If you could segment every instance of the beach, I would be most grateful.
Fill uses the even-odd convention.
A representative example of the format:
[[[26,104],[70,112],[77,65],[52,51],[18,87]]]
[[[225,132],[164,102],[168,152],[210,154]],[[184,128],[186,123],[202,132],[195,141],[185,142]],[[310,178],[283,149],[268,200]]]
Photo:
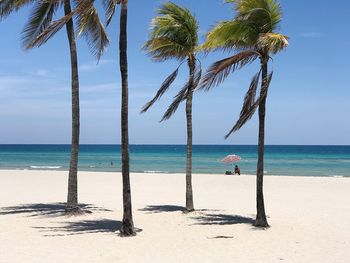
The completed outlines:
[[[0,170],[0,262],[131,262],[338,262],[348,262],[350,255],[350,211],[348,203],[350,199],[350,178],[271,176],[265,176],[265,203],[270,229],[258,230],[252,226],[255,214],[255,176],[229,176],[214,174],[193,174],[194,203],[196,211],[192,213],[182,213],[185,197],[185,178],[183,174],[131,173],[131,180],[134,223],[138,231],[135,237],[123,238],[119,236],[117,231],[122,217],[122,193],[120,173],[94,172],[79,172],[79,201],[85,209],[93,212],[77,217],[67,217],[62,214],[67,192],[67,171]]]

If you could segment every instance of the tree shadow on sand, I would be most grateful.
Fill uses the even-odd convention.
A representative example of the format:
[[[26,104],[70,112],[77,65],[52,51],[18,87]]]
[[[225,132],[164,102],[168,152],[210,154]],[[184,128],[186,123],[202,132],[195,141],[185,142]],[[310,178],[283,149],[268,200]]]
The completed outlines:
[[[64,226],[42,227],[32,227],[37,229],[41,232],[46,232],[45,236],[58,236],[77,235],[81,234],[102,233],[113,233],[120,229],[122,224],[121,221],[106,219],[101,219],[97,220],[85,220],[73,222],[63,222]]]
[[[149,214],[153,213],[176,212],[181,211],[179,212],[187,213],[187,211],[185,207],[176,205],[150,205],[138,210],[139,211],[145,212]],[[202,212],[213,211],[217,211],[219,210],[200,209],[195,209],[195,212]]]
[[[14,206],[4,207],[0,208],[0,215],[6,215],[21,214],[28,217],[52,217],[61,216],[65,215],[65,203],[50,203],[46,204],[38,203],[33,204],[26,204]],[[79,204],[80,208],[85,211],[95,212],[102,211],[112,211],[107,209],[100,207],[95,206],[91,204]]]
[[[182,206],[172,205],[150,205],[138,210],[139,211],[141,211],[149,213],[154,213],[171,212],[175,212],[179,211],[183,212],[187,209],[186,208]]]
[[[217,214],[202,214],[204,215],[193,217],[191,218],[195,220],[198,222],[194,224],[197,225],[227,225],[244,224],[248,224],[253,225],[255,221],[253,218],[241,216],[237,215]]]

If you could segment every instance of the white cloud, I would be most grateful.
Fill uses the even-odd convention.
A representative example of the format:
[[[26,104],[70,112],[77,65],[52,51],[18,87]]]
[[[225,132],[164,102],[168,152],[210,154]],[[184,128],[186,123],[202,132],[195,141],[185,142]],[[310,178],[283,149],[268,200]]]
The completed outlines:
[[[47,70],[41,69],[39,69],[35,71],[34,75],[44,77],[48,76],[49,72]]]
[[[35,75],[31,73],[16,75],[0,75],[0,97],[7,101],[11,101],[17,98],[27,98],[44,97],[49,94],[49,95],[53,94],[57,95],[64,91],[62,83],[57,83],[57,81],[48,78],[44,76]]]
[[[82,72],[89,72],[94,71],[105,65],[112,64],[116,63],[115,62],[114,60],[102,59],[97,63],[97,62],[84,63],[79,66],[79,70]]]

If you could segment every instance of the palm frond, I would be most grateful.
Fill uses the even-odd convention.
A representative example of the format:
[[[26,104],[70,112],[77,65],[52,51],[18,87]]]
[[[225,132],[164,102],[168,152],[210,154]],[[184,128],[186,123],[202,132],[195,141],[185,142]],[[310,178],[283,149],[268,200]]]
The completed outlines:
[[[151,56],[153,60],[162,61],[169,59],[176,59],[181,60],[187,57],[190,53],[194,53],[198,45],[198,24],[196,19],[188,9],[179,6],[173,3],[169,2],[162,5],[158,11],[159,15],[154,18],[151,23],[151,30],[148,41],[144,44],[143,49],[146,50],[147,54]]]
[[[94,6],[94,0],[75,0],[77,7],[80,7],[77,13],[77,17],[78,35],[83,35],[86,39],[88,43],[90,50],[97,58],[99,60],[106,48],[109,44],[109,40],[106,32],[104,27],[99,18],[97,11]]]
[[[225,139],[226,139],[233,133],[237,131],[248,121],[252,118],[262,100],[267,96],[268,88],[272,79],[273,73],[272,71],[267,77],[267,80],[265,84],[265,87],[261,90],[259,98],[255,100],[257,88],[261,71],[258,72],[252,79],[250,86],[245,96],[245,97],[241,112],[240,111],[240,116],[238,120],[230,131],[226,134]]]
[[[159,38],[161,37],[153,39],[147,41],[144,45],[142,49],[146,51],[147,53],[154,61],[159,62],[165,61],[169,59],[174,58],[180,60],[182,60],[186,58],[188,54],[187,50],[184,50],[182,45],[180,44],[182,43],[177,43],[168,39],[169,38]]]
[[[187,96],[188,96],[189,92],[193,92],[198,85],[200,81],[202,72],[202,69],[201,64],[195,71],[193,78],[193,85],[191,88],[189,80],[174,98],[173,102],[171,104],[163,116],[161,120],[161,122],[165,120],[167,120],[175,113],[182,101],[186,100]]]
[[[44,44],[45,43],[59,31],[68,21],[72,19],[72,17],[76,14],[78,10],[74,9],[70,14],[68,14],[61,18],[50,23],[50,25],[46,27],[46,29],[42,32],[34,39],[29,43],[26,45],[26,49],[29,49],[34,47],[38,47]]]
[[[218,23],[207,35],[207,39],[202,48],[206,51],[221,49],[227,50],[232,49],[238,49],[242,50],[251,49],[259,49],[259,45],[257,45],[260,34],[274,33],[278,28],[282,18],[282,14],[280,5],[277,0],[226,0],[225,3],[234,3],[235,16],[233,20]],[[277,48],[270,50],[279,50]]]
[[[123,1],[121,0],[102,0],[103,5],[105,9],[106,22],[106,26],[108,26],[110,23],[114,15],[115,11],[116,5],[121,3]]]
[[[164,114],[160,122],[167,120],[175,113],[179,106],[181,102],[185,100],[187,96],[189,87],[189,82],[187,82],[184,86],[178,93],[174,98],[174,100],[173,101]]]
[[[219,23],[207,34],[205,44],[201,45],[201,49],[207,52],[213,50],[217,50],[221,49],[225,51],[233,49],[253,49],[259,34],[247,21],[237,20],[232,21],[224,21]]]
[[[162,84],[160,88],[157,92],[154,98],[144,105],[141,111],[141,113],[143,113],[147,111],[156,101],[160,99],[163,94],[167,91],[176,78],[178,74],[179,66],[173,73],[168,76]]]
[[[254,27],[256,27],[260,33],[264,33],[271,32],[276,30],[282,18],[282,14],[280,5],[277,0],[238,0],[236,1],[229,1],[235,3],[234,9],[235,9],[237,14],[236,18],[242,20],[250,21]]]
[[[226,79],[228,75],[236,70],[241,68],[246,65],[252,63],[255,59],[259,57],[259,53],[253,50],[249,50],[247,51],[243,51],[235,55],[225,59],[216,62],[210,66],[205,75],[200,85],[199,89],[203,89],[208,90],[213,87],[217,86],[221,83]]]
[[[225,137],[226,138],[231,134],[236,131],[240,129],[253,115],[258,105],[255,100],[257,88],[258,87],[259,79],[261,71],[259,71],[252,79],[250,86],[245,96],[243,105],[240,114],[239,118],[235,125]]]
[[[166,26],[182,26],[181,31],[177,31],[177,33],[182,33],[185,31],[189,42],[188,43],[189,46],[196,46],[198,41],[197,33],[198,29],[198,23],[196,19],[189,9],[182,7],[171,2],[166,2],[168,3],[163,4],[161,8],[158,10],[160,21],[164,23],[165,21]],[[162,34],[168,30],[163,27],[157,29],[163,32],[159,32],[153,31],[157,35]]]
[[[11,14],[11,13],[16,12],[23,7],[35,1],[33,0],[0,0],[0,20],[1,20],[5,18]]]
[[[277,53],[285,48],[289,45],[288,41],[288,37],[281,34],[273,33],[265,33],[260,35],[257,43],[260,48],[267,50],[273,54]]]
[[[31,12],[29,19],[24,28],[22,32],[22,43],[25,49],[29,49],[31,47],[31,43],[44,31],[46,30],[52,21],[54,15],[61,3],[61,1],[53,0],[49,0],[45,1],[37,1]]]
[[[194,79],[193,90],[196,90],[202,78],[202,66],[199,60],[199,67],[196,67],[196,71],[194,75]]]

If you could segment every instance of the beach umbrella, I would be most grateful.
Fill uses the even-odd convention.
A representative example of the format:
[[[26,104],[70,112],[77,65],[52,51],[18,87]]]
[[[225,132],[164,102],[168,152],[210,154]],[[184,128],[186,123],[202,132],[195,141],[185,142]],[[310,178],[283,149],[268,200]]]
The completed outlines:
[[[223,160],[222,158],[222,162],[227,163],[232,163],[237,162],[241,160],[241,157],[237,155],[233,154],[234,155],[230,155],[226,156]]]
[[[223,160],[222,158],[222,162],[224,163],[228,163],[229,164],[233,163],[232,164],[241,160],[241,157],[237,155],[233,154],[231,155],[226,156]]]

